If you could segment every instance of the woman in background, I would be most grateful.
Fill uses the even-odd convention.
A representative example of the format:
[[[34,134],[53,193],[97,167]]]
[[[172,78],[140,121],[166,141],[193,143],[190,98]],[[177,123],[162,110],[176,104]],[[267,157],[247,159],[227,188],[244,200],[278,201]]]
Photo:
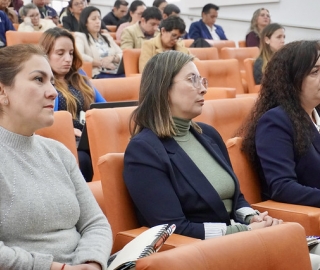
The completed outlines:
[[[62,24],[64,28],[70,31],[74,32],[79,30],[79,23],[80,15],[82,11],[87,5],[87,1],[85,0],[70,0],[68,3],[67,12],[66,16],[63,16],[62,19]]]
[[[141,52],[139,60],[139,71],[141,74],[148,60],[152,58],[155,54],[161,53],[165,51],[172,50],[179,51],[188,54],[190,54],[189,50],[185,47],[183,42],[181,40],[185,33],[185,29],[186,27],[184,21],[180,17],[176,16],[171,16],[161,22],[160,27],[160,34],[153,38],[145,41],[142,45]]]
[[[57,93],[53,85],[54,77],[47,59],[43,51],[37,46],[29,44],[21,44],[0,49],[0,63],[7,63],[0,65],[0,158],[2,162],[0,169],[0,222],[1,226],[0,235],[0,270],[32,269],[69,270],[99,270],[106,269],[106,265],[112,246],[112,235],[110,226],[82,176],[74,156],[66,147],[57,141],[33,134],[37,130],[52,125],[54,118],[54,104]]]
[[[73,36],[69,31],[59,28],[54,28],[46,31],[42,36],[39,43],[43,48],[49,59],[49,62],[55,76],[55,86],[58,92],[58,96],[55,101],[55,105],[54,110],[65,110],[70,112],[72,116],[76,139],[79,140],[83,129],[82,114],[88,110],[92,102],[105,102],[105,99],[101,96],[99,92],[92,88],[88,80],[88,77],[79,73],[82,65],[82,61],[80,55],[75,46],[75,40]],[[79,165],[86,181],[91,181],[93,174],[90,153],[82,150],[78,150]]]
[[[79,26],[79,32],[75,33],[77,48],[80,53],[83,60],[86,61],[91,62],[93,67],[92,74],[93,72],[93,78],[109,78],[124,77],[124,74],[117,74],[122,58],[122,50],[108,33],[101,33],[101,17],[100,10],[93,6],[88,6],[81,12]]]
[[[19,13],[20,16],[23,21],[19,26],[18,31],[25,32],[31,32],[38,31],[43,32],[47,30],[48,29],[56,27],[55,23],[53,23],[53,21],[49,19],[44,19],[40,18],[40,13],[36,5],[30,3],[26,5],[25,5],[20,8]]]
[[[134,24],[139,21],[140,21],[142,13],[146,8],[146,7],[143,1],[136,0],[132,2],[129,8],[127,15],[126,15],[121,19],[116,32],[116,39],[120,41],[121,41],[121,35],[123,30],[127,27]]]
[[[268,62],[270,61],[274,53],[283,47],[285,42],[285,30],[281,25],[276,23],[272,23],[265,27],[261,34],[260,49],[260,53],[258,57],[255,61],[253,69],[253,73],[254,79],[256,84],[260,84],[265,70]]]
[[[246,47],[259,47],[260,45],[260,35],[262,31],[266,26],[270,24],[270,15],[268,10],[264,8],[260,8],[254,12],[253,16],[251,20],[250,31],[246,36]]]
[[[154,0],[153,5],[155,7],[157,7],[160,11],[163,16],[164,7],[165,8],[168,3],[166,0]]]

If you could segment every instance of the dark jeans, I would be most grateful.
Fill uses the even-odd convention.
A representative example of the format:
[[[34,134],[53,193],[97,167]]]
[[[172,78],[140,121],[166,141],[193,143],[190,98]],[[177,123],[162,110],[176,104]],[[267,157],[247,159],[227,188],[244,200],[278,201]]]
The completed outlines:
[[[94,76],[93,79],[97,79],[112,78],[118,78],[125,77],[125,74],[113,74],[103,73],[99,73],[99,74]]]

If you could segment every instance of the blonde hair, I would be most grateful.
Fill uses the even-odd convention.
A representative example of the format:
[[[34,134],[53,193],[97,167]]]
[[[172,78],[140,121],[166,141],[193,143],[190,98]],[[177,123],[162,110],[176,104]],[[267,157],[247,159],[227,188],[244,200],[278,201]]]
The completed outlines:
[[[260,37],[260,33],[261,34],[259,30],[257,22],[258,20],[259,14],[260,16],[261,11],[266,10],[269,14],[269,10],[265,8],[259,8],[261,9],[257,9],[253,14],[253,16],[251,20],[251,23],[249,32],[253,31],[254,32],[259,36],[257,37]]]

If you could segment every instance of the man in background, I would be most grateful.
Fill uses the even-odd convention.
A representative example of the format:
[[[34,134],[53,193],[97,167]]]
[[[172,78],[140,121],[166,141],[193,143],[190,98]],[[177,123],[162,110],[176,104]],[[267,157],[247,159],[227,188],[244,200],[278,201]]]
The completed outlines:
[[[201,18],[198,22],[194,22],[190,25],[189,32],[189,37],[192,39],[196,40],[200,38],[204,39],[215,40],[227,40],[227,39],[223,30],[221,26],[215,24],[218,14],[219,7],[213,4],[207,4],[203,7],[202,12],[202,20]]]
[[[168,17],[172,15],[179,16],[181,11],[180,12],[180,8],[174,4],[169,4],[166,6],[165,7],[163,11],[163,19],[167,19]]]
[[[40,14],[41,18],[44,19],[51,19],[57,26],[59,23],[59,17],[56,11],[51,7],[45,4],[46,2],[46,0],[33,0],[33,4],[34,4],[38,7]]]
[[[10,30],[15,31],[15,30],[11,22],[7,16],[4,12],[0,10],[0,48],[5,47],[6,45],[6,37],[5,33]]]
[[[118,25],[119,22],[121,18],[127,14],[128,10],[128,2],[124,0],[116,0],[114,4],[114,6],[111,12],[110,12],[105,16],[102,18],[103,22],[107,25]]]
[[[141,48],[143,42],[152,38],[156,36],[159,32],[159,26],[162,19],[162,15],[159,9],[155,7],[149,7],[142,13],[140,22],[139,22],[124,29],[121,35],[121,49],[126,49]]]

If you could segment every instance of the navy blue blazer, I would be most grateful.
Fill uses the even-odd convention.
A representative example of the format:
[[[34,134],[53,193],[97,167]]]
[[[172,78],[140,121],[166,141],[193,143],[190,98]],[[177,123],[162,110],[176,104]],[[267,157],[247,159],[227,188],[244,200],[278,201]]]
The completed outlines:
[[[240,191],[239,184],[231,166],[230,160],[224,143],[218,132],[213,128],[205,124],[199,123],[204,132],[200,134],[191,127],[191,131],[198,140],[217,161],[232,177],[235,183],[235,193],[233,199],[233,209],[230,217],[224,205],[217,192],[190,158],[173,138],[160,139],[149,129],[144,129],[131,140],[126,150],[124,160],[124,180],[135,205],[138,219],[141,225],[149,227],[167,223],[176,225],[176,233],[196,238],[205,239],[204,222],[214,222],[230,224],[230,218],[236,219],[235,214],[236,210],[243,207],[250,207]]]
[[[207,27],[202,20],[201,18],[200,20],[191,24],[189,30],[189,37],[192,39],[197,40],[198,38],[209,39],[213,39]],[[214,24],[214,25],[216,28],[216,32],[218,36],[219,36],[221,40],[227,40],[227,37],[226,37],[222,27],[218,25]]]
[[[258,122],[255,141],[257,154],[261,165],[260,177],[262,181],[262,195],[264,199],[272,199],[276,201],[295,204],[320,207],[320,134],[314,126],[314,138],[306,154],[300,157],[297,156],[294,150],[294,146],[295,142],[294,137],[293,124],[284,110],[280,107],[276,107],[265,113]]]

